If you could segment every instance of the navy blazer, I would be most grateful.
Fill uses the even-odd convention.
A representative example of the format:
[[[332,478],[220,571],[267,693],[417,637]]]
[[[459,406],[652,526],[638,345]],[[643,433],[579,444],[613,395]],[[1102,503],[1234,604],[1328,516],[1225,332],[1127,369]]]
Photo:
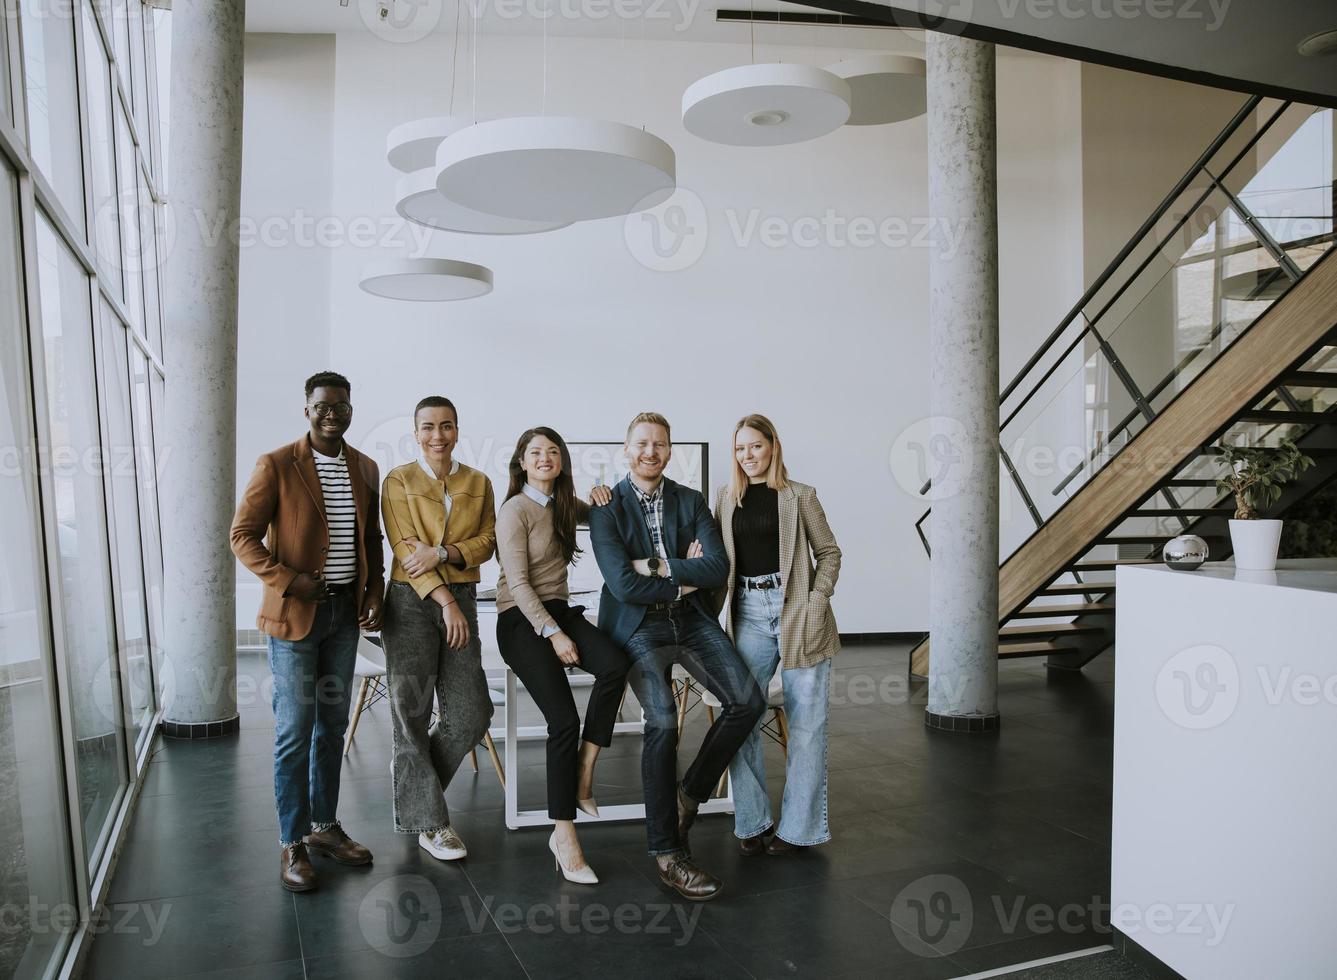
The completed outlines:
[[[679,586],[694,586],[698,589],[684,598],[711,621],[718,619],[707,597],[708,591],[723,587],[727,582],[729,562],[718,527],[702,494],[665,478],[663,482],[663,527],[672,578],[642,576],[633,569],[632,561],[657,556],[651,541],[648,523],[628,476],[613,487],[610,504],[590,509],[589,523],[593,551],[604,580],[599,607],[598,626],[623,646],[643,621],[647,606],[676,599]],[[683,557],[694,539],[701,543],[705,556],[689,560]]]

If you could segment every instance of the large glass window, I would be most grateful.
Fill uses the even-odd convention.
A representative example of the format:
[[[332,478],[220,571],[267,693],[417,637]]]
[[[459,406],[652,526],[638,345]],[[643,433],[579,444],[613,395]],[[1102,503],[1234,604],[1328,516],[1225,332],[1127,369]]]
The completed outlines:
[[[110,9],[108,15],[108,24],[113,37],[113,44],[120,82],[128,98],[132,92],[130,71],[131,63],[129,29],[129,2],[125,0],[108,0],[107,5]],[[136,4],[140,0],[133,0]]]
[[[141,246],[141,265],[144,312],[144,328],[147,340],[157,356],[162,358],[162,339],[159,290],[160,288],[157,209],[141,170],[137,175],[139,179],[139,231]]]
[[[128,16],[133,92],[132,96],[137,134],[141,140],[148,140],[149,136],[147,61],[143,17],[143,4],[138,0],[133,0],[129,3]]]
[[[121,296],[119,216],[118,209],[113,136],[113,111],[111,74],[106,49],[90,8],[84,6],[84,60],[86,67],[86,93],[92,170],[91,174],[94,217],[91,224],[102,277],[114,294]]]
[[[81,228],[84,218],[84,196],[74,30],[71,5],[60,0],[20,0],[24,49],[24,62],[29,148],[36,166],[52,184],[61,203]]]
[[[20,301],[23,292],[18,260],[17,179],[0,158],[0,407],[0,556],[0,745],[0,907],[5,917],[0,924],[0,976],[39,975],[64,944],[71,929],[51,912],[73,909],[74,882],[64,815],[64,775],[54,705],[52,658],[43,626],[47,618],[42,594],[46,581],[40,552],[39,507],[33,469],[33,419],[26,381],[25,331]]]
[[[10,69],[10,56],[8,44],[9,17],[0,17],[0,87],[0,118],[6,123],[12,125],[14,117],[13,108],[11,97],[12,87]]]
[[[130,345],[130,356],[133,385],[134,426],[141,523],[143,531],[143,556],[151,639],[154,658],[151,667],[155,676],[160,676],[158,669],[163,625],[163,587],[164,577],[159,518],[158,491],[161,464],[167,462],[158,450],[159,440],[155,440],[154,429],[155,419],[161,415],[162,380],[136,345]]]
[[[155,170],[156,185],[161,195],[166,196],[169,151],[170,147],[170,65],[171,39],[171,10],[154,7],[151,22],[150,39],[155,55],[155,70],[154,74],[158,130],[154,135],[153,145],[156,151]]]
[[[126,681],[136,745],[140,744],[154,709],[144,572],[144,561],[136,473],[138,458],[132,423],[131,387],[126,330],[109,305],[102,303],[103,379],[108,435],[106,462],[110,475],[119,603],[119,641],[128,674]]]
[[[118,197],[120,204],[120,222],[122,237],[120,268],[124,270],[125,289],[124,298],[126,309],[134,327],[142,331],[144,308],[140,267],[142,250],[138,201],[139,197],[137,174],[138,168],[135,149],[123,111],[118,107],[114,115],[116,120]]]
[[[123,713],[110,612],[110,575],[94,363],[90,283],[83,269],[43,215],[38,214],[37,253],[47,418],[50,432],[50,495],[57,527],[59,589],[78,792],[87,860],[94,862],[127,778],[123,745]]]

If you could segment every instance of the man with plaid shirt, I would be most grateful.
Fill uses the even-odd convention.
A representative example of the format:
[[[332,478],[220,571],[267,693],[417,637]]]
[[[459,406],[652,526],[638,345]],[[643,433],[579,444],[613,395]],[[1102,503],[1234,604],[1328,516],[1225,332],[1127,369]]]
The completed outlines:
[[[646,717],[642,766],[649,851],[657,863],[661,880],[689,900],[706,901],[720,893],[721,881],[692,862],[687,837],[699,804],[706,800],[765,709],[765,698],[721,627],[708,599],[708,592],[726,585],[729,563],[718,528],[702,495],[662,476],[671,456],[670,423],[658,413],[642,413],[630,422],[625,447],[631,473],[613,489],[611,502],[590,512],[592,548],[604,579],[597,624],[625,648],[633,664],[629,680]],[[676,778],[677,713],[670,680],[673,664],[679,664],[721,703],[720,711],[681,782]]]

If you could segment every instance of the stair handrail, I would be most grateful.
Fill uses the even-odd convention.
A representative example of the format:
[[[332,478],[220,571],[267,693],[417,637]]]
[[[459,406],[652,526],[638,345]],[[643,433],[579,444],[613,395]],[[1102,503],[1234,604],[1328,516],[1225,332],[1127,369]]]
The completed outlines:
[[[1120,250],[1115,257],[1096,278],[1054,330],[1045,339],[999,395],[1000,407],[1049,351],[1129,257],[1156,226],[1182,194],[1205,169],[1210,161],[1249,118],[1263,101],[1263,96],[1250,96]],[[932,482],[930,477],[920,489],[920,496],[929,491]],[[1284,110],[1291,103],[1282,103],[1277,112]]]

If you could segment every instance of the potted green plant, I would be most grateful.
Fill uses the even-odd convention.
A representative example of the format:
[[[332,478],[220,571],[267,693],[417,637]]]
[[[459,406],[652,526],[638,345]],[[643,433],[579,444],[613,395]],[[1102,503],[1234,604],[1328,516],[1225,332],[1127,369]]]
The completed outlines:
[[[1219,458],[1225,473],[1217,480],[1219,488],[1234,495],[1236,510],[1229,524],[1236,568],[1253,570],[1272,570],[1275,566],[1283,522],[1279,519],[1258,518],[1258,509],[1270,507],[1280,498],[1282,487],[1298,474],[1313,465],[1313,460],[1303,454],[1291,440],[1285,439],[1275,447],[1252,447],[1221,444]]]

